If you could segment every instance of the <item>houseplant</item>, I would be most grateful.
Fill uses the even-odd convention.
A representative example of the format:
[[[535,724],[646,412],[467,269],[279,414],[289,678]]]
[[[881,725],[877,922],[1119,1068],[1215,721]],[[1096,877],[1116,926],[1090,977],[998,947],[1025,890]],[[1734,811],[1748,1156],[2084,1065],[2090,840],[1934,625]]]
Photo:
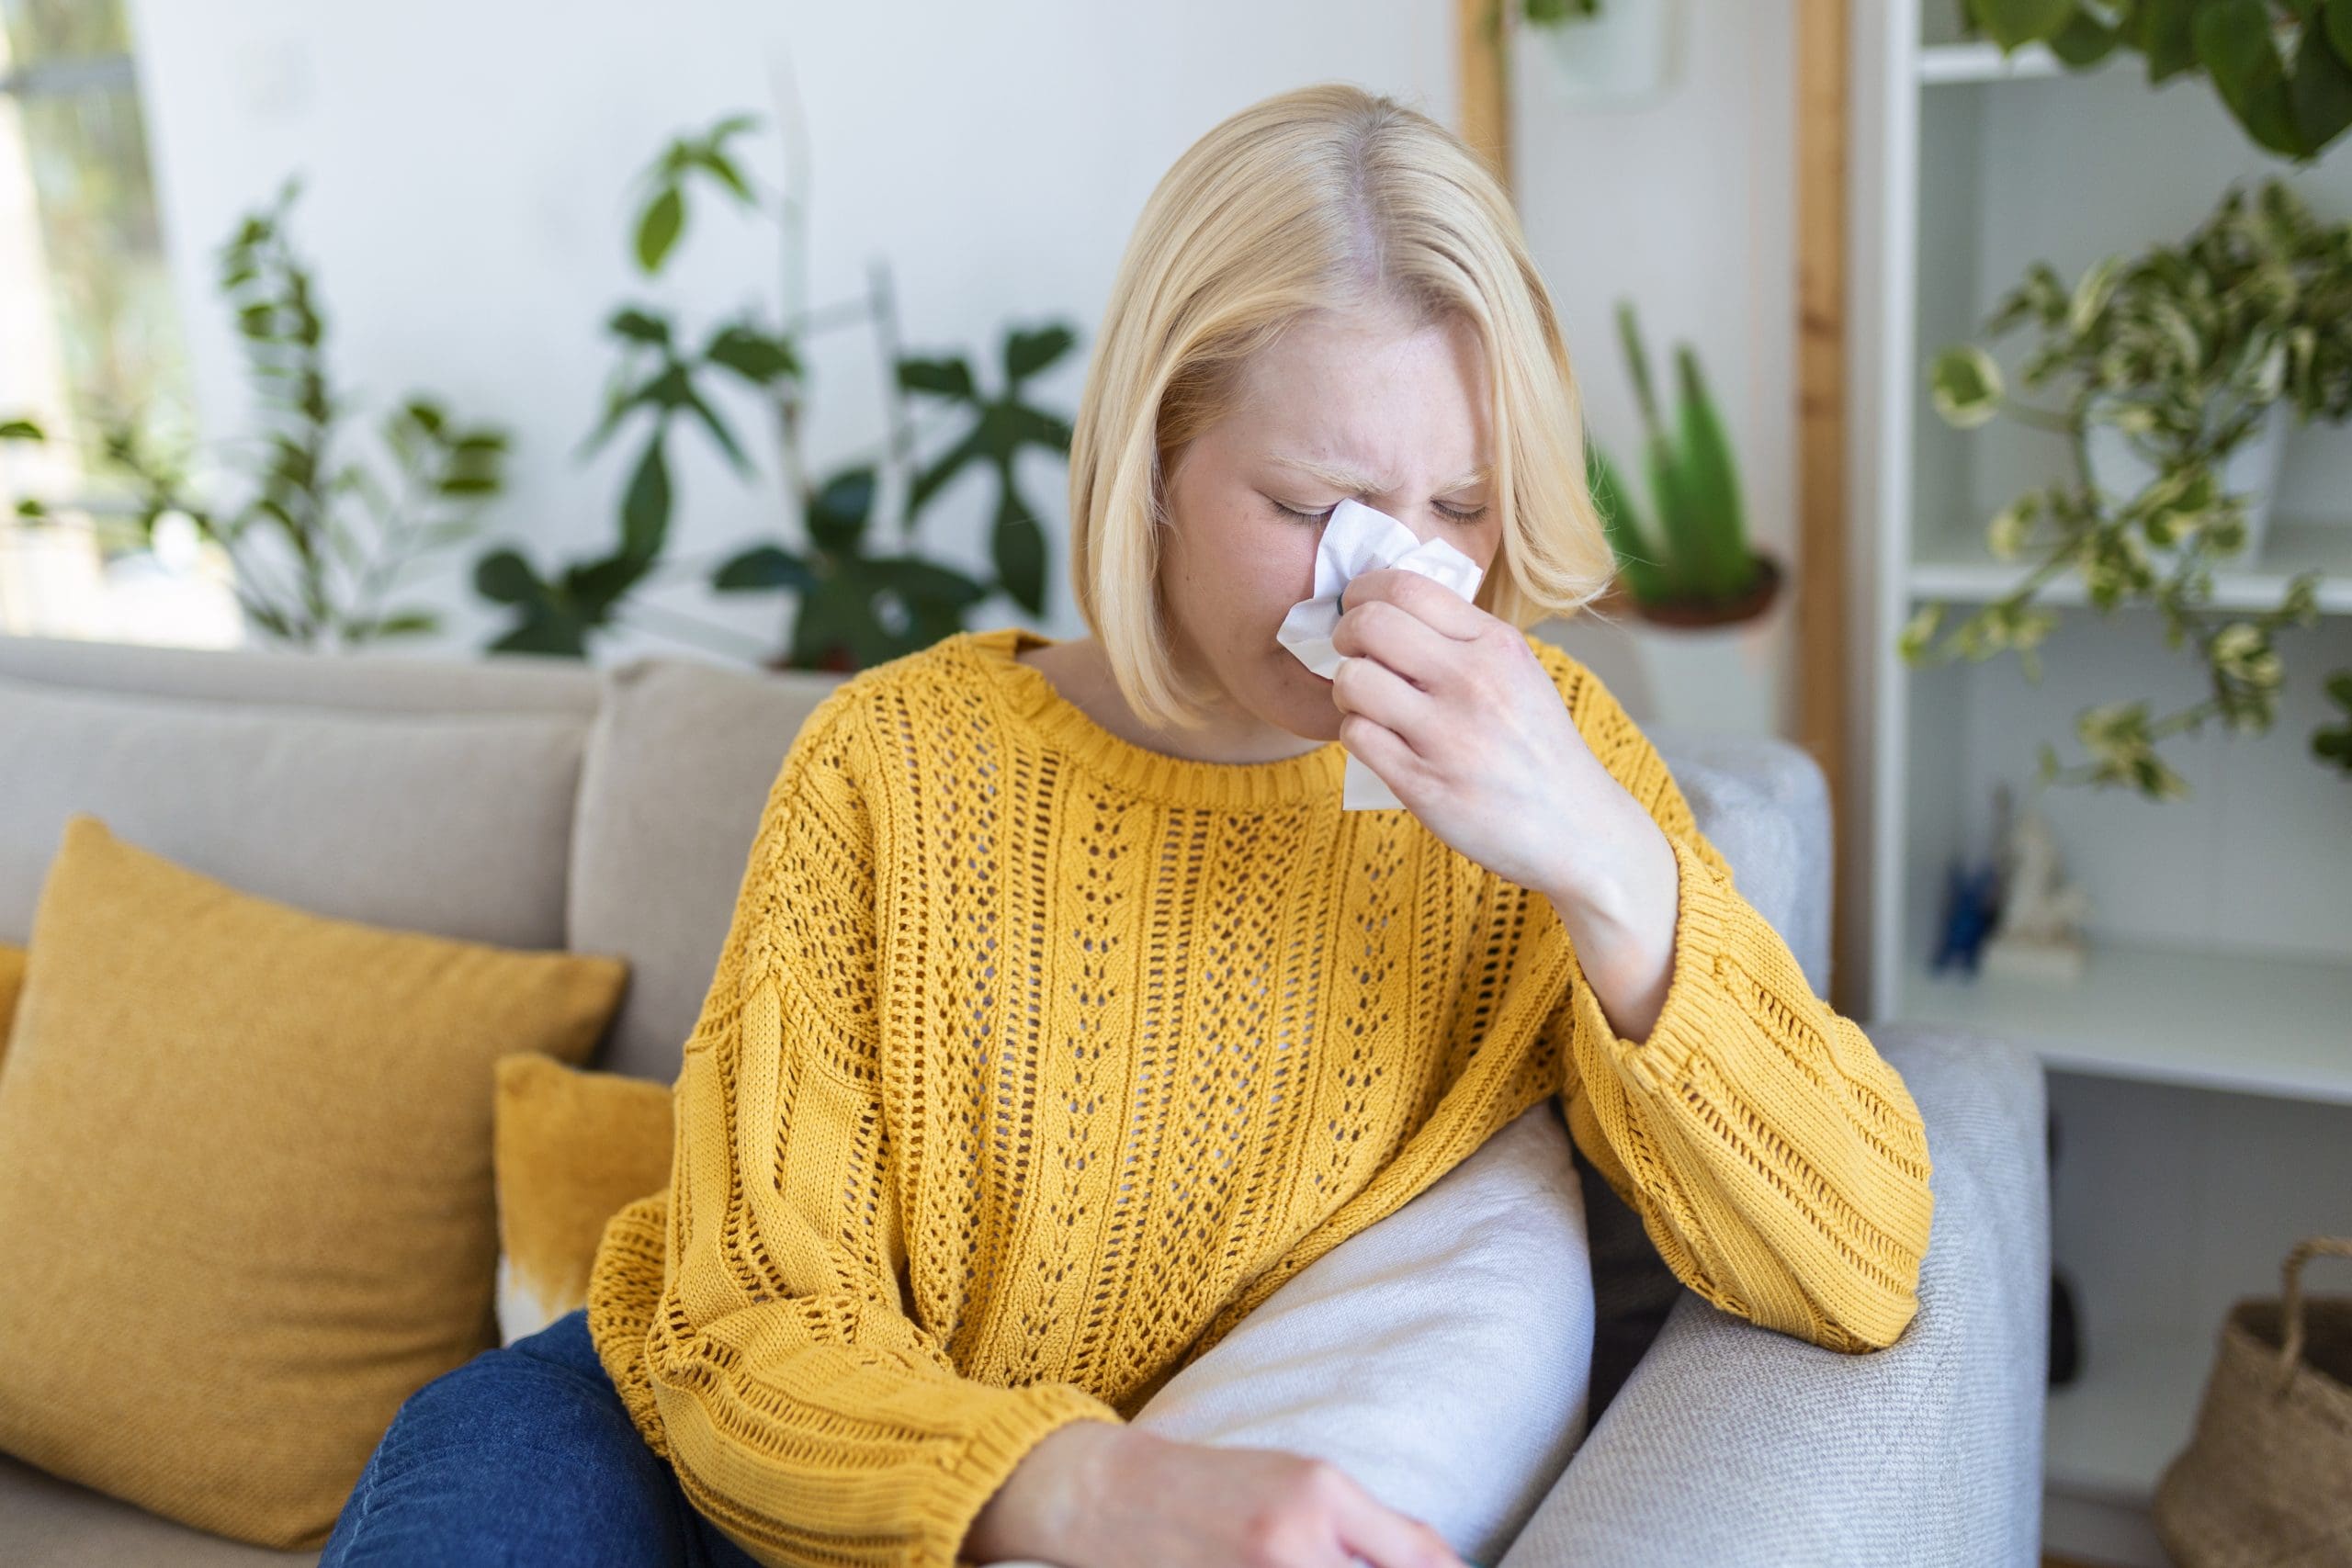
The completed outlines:
[[[105,423],[103,461],[130,479],[139,494],[123,544],[153,548],[159,525],[177,520],[226,556],[236,603],[247,623],[279,641],[316,649],[348,648],[437,630],[439,615],[423,603],[390,604],[417,569],[477,531],[483,507],[502,491],[508,434],[493,425],[459,423],[435,398],[413,392],[380,418],[376,451],[346,455],[351,408],[333,379],[327,349],[328,325],[314,273],[293,248],[286,226],[301,181],[288,177],[272,204],[248,214],[219,253],[219,288],[233,311],[263,422],[259,434],[231,446],[232,466],[244,468],[245,496],[234,505],[217,505],[205,498],[214,483],[197,471],[198,453],[158,440],[138,411],[126,411]],[[39,423],[19,418],[0,423],[0,439],[44,441]],[[21,517],[37,522],[49,509],[30,497],[17,507]]]
[[[1588,442],[1589,481],[1617,558],[1620,576],[1600,605],[1605,614],[1630,608],[1661,719],[1696,728],[1774,734],[1779,728],[1778,679],[1782,569],[1772,554],[1754,547],[1748,536],[1736,459],[1691,345],[1679,344],[1675,356],[1677,402],[1673,425],[1666,423],[1632,302],[1621,299],[1615,316],[1644,429],[1642,461],[1651,521],[1646,524],[1621,471],[1599,441]]]
[[[2315,157],[2352,124],[2352,0],[1959,0],[1964,28],[1987,32],[2007,53],[2026,43],[2045,43],[2056,58],[2073,69],[2088,69],[2121,48],[2143,54],[2151,86],[2184,73],[2206,73],[2229,111],[2254,141],[2274,152],[2305,162]]]
[[[2046,745],[2040,759],[2042,782],[2132,788],[2150,799],[2182,798],[2189,786],[2158,752],[2161,741],[2213,717],[2255,734],[2271,727],[2285,671],[2273,639],[2281,627],[2315,621],[2318,571],[2293,576],[2276,607],[2253,614],[2211,609],[2213,565],[2244,552],[2249,496],[2224,486],[2233,456],[2286,405],[2301,420],[2340,422],[2352,408],[2352,225],[2322,225],[2290,187],[2273,179],[2250,195],[2235,186],[2188,240],[2130,259],[2105,258],[2071,285],[2037,262],[1985,321],[1991,336],[2030,325],[2037,336],[2018,372],[2023,387],[2055,394],[2056,408],[2013,398],[1993,356],[1973,343],[1947,346],[1929,368],[1930,398],[1943,420],[1967,430],[2004,414],[2064,442],[2067,473],[2010,500],[1986,524],[1987,547],[1997,559],[2032,558],[2017,587],[1941,634],[1946,606],[1924,603],[1900,634],[1899,649],[1912,664],[2016,650],[2030,678],[2039,680],[2038,649],[2058,617],[2035,599],[2051,581],[2073,573],[2102,615],[2132,604],[2160,609],[2169,647],[2192,645],[2210,688],[2204,700],[2154,719],[2142,701],[2121,700],[2084,710],[2075,728],[2090,761],[2067,770]],[[2134,491],[2110,489],[2114,468],[2092,461],[2092,436],[2108,430],[2129,443],[2144,462]],[[2345,765],[2341,746],[2322,730],[2312,745],[2322,761]]]
[[[584,657],[594,636],[629,621],[690,641],[741,643],[739,634],[649,603],[643,591],[680,568],[665,558],[673,504],[668,442],[681,421],[700,432],[746,479],[756,470],[712,388],[723,382],[750,390],[774,407],[782,475],[807,543],[781,536],[745,543],[712,570],[687,564],[683,573],[718,592],[783,592],[795,608],[782,649],[750,649],[765,667],[850,671],[918,649],[959,628],[971,606],[999,591],[1033,614],[1043,613],[1047,575],[1046,536],[1016,478],[1017,459],[1030,447],[1066,455],[1071,434],[1066,420],[1028,402],[1024,383],[1069,353],[1076,334],[1061,323],[1008,332],[1001,346],[1001,390],[989,395],[965,357],[901,355],[888,268],[875,267],[865,297],[817,310],[796,308],[801,265],[799,208],[788,193],[776,200],[786,261],[784,310],[775,317],[746,309],[692,341],[673,315],[647,301],[621,305],[605,325],[620,350],[600,421],[582,449],[585,457],[630,430],[637,452],[620,502],[617,538],[609,551],[543,574],[512,546],[488,552],[476,565],[477,590],[510,609],[510,624],[491,647]],[[810,478],[801,446],[807,337],[845,325],[871,328],[889,367],[885,447]],[[670,143],[645,171],[630,233],[632,256],[643,276],[656,276],[678,247],[698,197],[758,212],[767,209],[729,144],[759,121],[739,113]],[[998,494],[990,539],[993,579],[978,578],[911,547],[914,521],[948,484],[974,465],[995,475]],[[941,452],[925,459],[910,401],[960,428]],[[886,493],[898,494],[897,548],[884,548],[874,525]]]

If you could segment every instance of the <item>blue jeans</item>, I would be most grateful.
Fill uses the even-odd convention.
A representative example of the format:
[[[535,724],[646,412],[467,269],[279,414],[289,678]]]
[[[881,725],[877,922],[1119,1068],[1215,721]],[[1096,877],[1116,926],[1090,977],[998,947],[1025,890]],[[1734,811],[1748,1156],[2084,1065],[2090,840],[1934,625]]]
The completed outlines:
[[[581,1308],[503,1348],[485,1351],[423,1386],[401,1405],[356,1484],[322,1553],[322,1565],[535,1568],[609,1563],[669,1568],[757,1568],[755,1562],[691,1506],[668,1462],[642,1440],[597,1357]]]

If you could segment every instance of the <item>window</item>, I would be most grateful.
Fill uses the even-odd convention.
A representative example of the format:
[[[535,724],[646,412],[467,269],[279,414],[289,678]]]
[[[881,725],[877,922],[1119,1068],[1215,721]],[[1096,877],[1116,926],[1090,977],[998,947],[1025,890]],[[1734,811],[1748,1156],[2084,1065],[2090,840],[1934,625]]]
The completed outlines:
[[[243,640],[221,553],[168,517],[148,548],[127,478],[105,461],[105,432],[129,423],[168,449],[186,449],[196,431],[190,371],[161,238],[124,0],[0,0],[0,420],[29,418],[47,434],[46,443],[0,442],[0,632],[217,645]],[[28,499],[45,509],[41,518],[18,515]]]

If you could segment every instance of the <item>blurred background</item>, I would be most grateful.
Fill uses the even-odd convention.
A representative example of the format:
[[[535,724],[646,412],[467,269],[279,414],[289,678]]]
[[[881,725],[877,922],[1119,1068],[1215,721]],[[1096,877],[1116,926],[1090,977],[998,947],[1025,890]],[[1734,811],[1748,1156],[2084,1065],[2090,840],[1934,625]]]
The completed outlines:
[[[403,648],[577,647],[595,661],[651,650],[752,660],[786,653],[778,593],[718,588],[713,576],[760,541],[790,542],[793,487],[873,467],[876,534],[905,514],[908,494],[1004,391],[1005,349],[1022,333],[1040,357],[1015,400],[1046,423],[989,433],[989,449],[916,497],[919,553],[997,592],[976,614],[1080,633],[1065,587],[1066,474],[1051,423],[1069,417],[1118,256],[1148,191],[1182,150],[1232,109],[1311,78],[1358,80],[1460,123],[1456,7],[1418,0],[1203,8],[1178,28],[1149,10],[1060,3],[989,10],[700,4],[571,9],[559,37],[533,5],[426,5],[393,13],[245,2],[200,8],[123,0],[7,0],[0,98],[1,410],[40,420],[49,449],[0,448],[0,487],[44,497],[62,528],[0,552],[0,626],[16,632],[211,644],[271,634],[236,613],[225,552],[171,513],[153,548],[78,526],[83,516],[136,518],[148,485],[105,457],[110,423],[136,420],[151,459],[227,513],[266,487],[270,432],[320,452],[320,471],[280,476],[306,501],[346,464],[367,468],[386,503],[346,496],[348,530],[371,540],[402,526],[447,542],[412,551],[394,588],[345,619],[397,615]],[[1783,4],[1729,6],[1678,37],[1656,28],[1631,83],[1581,89],[1567,72],[1533,70],[1515,103],[1523,221],[1565,314],[1595,426],[1632,451],[1641,431],[1612,310],[1630,297],[1655,337],[1700,344],[1761,539],[1785,548],[1792,507],[1792,11]],[[657,564],[611,597],[537,611],[526,598],[571,565],[620,554],[631,488],[656,425],[666,427],[667,519]],[[299,265],[334,424],[274,418],[254,357],[294,364],[291,319],[282,269]],[[414,399],[486,444],[448,453],[414,429],[407,471],[385,428]],[[991,542],[1007,478],[1040,530],[1001,582]],[[693,401],[640,400],[591,449],[612,403],[682,361]],[[263,570],[299,551],[265,517],[236,547]],[[903,391],[891,367],[899,355],[967,365],[970,397],[953,368]],[[261,213],[270,231],[237,288],[223,253]],[[524,604],[484,593],[480,563],[501,548]],[[461,493],[402,507],[456,461]],[[732,365],[707,354],[729,323],[744,328]]]
[[[1597,614],[1531,628],[1583,657],[1645,728],[1790,743],[1822,771],[1834,829],[1835,1001],[1856,1018],[1975,1029],[2030,1043],[2051,1072],[2053,1276],[2045,1540],[2081,1561],[2163,1562],[2148,1514],[2161,1472],[2187,1440],[2222,1314],[2302,1236],[2352,1230],[2352,0],[1204,0],[1182,11],[1055,0],[978,6],[419,0],[396,9],[256,0],[0,0],[0,653],[57,667],[37,640],[468,660],[691,659],[752,671],[854,671],[973,626],[1085,635],[1066,589],[1068,432],[1116,263],[1148,193],[1181,152],[1232,110],[1308,81],[1343,79],[1394,95],[1461,131],[1503,175],[1565,323],[1622,577]]]

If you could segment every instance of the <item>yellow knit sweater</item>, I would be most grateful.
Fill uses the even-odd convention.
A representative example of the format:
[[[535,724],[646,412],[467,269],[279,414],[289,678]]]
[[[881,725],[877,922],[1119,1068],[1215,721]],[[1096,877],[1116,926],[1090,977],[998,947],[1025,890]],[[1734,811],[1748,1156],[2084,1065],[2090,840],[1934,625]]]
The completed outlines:
[[[1307,1263],[1407,1202],[1531,1104],[1558,1094],[1576,1146],[1631,1207],[1676,1275],[1724,1311],[1844,1352],[1889,1345],[1911,1320],[1932,1206],[1925,1129],[1903,1081],[1855,1025],[1815,997],[1782,939],[1739,893],[1657,753],[1595,676],[1555,645],[1531,638],[1592,750],[1667,830],[1681,874],[1674,976],[1649,1040],[1616,1036],[1548,899],[1479,868],[1401,810],[1342,812],[1340,744],[1254,765],[1198,762],[1143,750],[1102,729],[1014,653],[1043,639],[1009,627],[962,635],[847,679],[811,715],[781,766],[751,848],[732,924],[677,1079],[673,1180],[608,1223],[589,1284],[591,1334],[638,1427],[697,1506],[763,1563],[950,1568],[974,1517],[1034,1443],[1070,1420],[1120,1421]]]

